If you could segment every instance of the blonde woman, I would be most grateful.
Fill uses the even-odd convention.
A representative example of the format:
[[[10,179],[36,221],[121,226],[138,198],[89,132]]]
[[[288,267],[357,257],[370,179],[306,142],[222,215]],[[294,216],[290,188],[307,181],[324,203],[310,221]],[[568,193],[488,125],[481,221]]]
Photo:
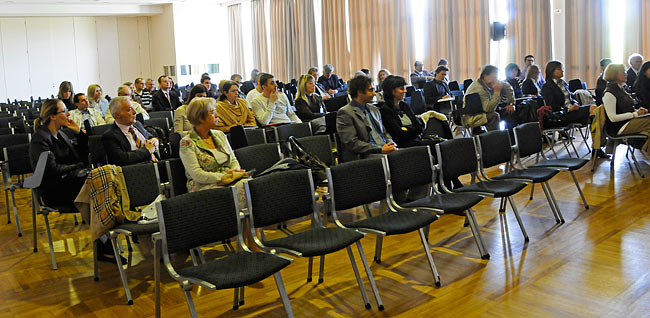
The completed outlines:
[[[382,91],[382,83],[387,76],[392,75],[387,69],[381,69],[377,74],[377,87],[375,90],[376,94],[377,93]]]
[[[220,130],[224,132],[229,132],[232,127],[241,125],[246,126],[257,126],[256,120],[253,111],[248,106],[246,100],[238,96],[239,86],[237,82],[229,80],[219,84],[221,92],[221,94],[216,105],[216,111],[220,121],[216,125],[216,129]]]
[[[108,108],[108,101],[102,96],[103,92],[102,87],[98,84],[92,84],[88,86],[87,93],[87,97],[89,102],[89,106],[98,110],[101,112],[102,116],[105,116],[106,112]]]
[[[314,78],[310,75],[301,75],[298,82],[297,93],[295,101],[296,113],[299,118],[304,122],[306,122],[318,118],[323,117],[326,113],[324,104],[322,98],[318,95],[314,93],[316,85]]]

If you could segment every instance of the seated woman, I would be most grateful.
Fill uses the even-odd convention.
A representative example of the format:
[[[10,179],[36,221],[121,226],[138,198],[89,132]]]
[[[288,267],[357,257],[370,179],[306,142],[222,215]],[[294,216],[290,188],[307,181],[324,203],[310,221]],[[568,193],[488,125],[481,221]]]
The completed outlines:
[[[101,112],[102,116],[105,116],[108,106],[109,102],[102,95],[103,91],[100,85],[96,84],[92,84],[88,86],[87,93],[87,98],[89,102],[89,106],[98,110]]]
[[[526,75],[526,77],[521,86],[523,95],[528,96],[539,96],[541,91],[540,76],[541,72],[539,66],[534,64],[529,66]]]
[[[224,132],[229,132],[232,127],[242,125],[256,127],[257,125],[254,113],[248,106],[247,102],[245,99],[238,97],[239,87],[238,83],[229,80],[220,85],[221,94],[216,105],[217,116],[219,120],[215,128]]]
[[[562,126],[569,123],[575,123],[588,124],[589,120],[590,106],[579,106],[578,102],[572,97],[567,84],[562,78],[564,77],[564,68],[562,63],[558,61],[550,61],[546,66],[545,72],[547,81],[542,87],[541,92],[546,104],[552,107],[552,112],[566,112],[566,119],[558,126]]]
[[[313,77],[309,75],[301,75],[298,82],[297,93],[295,101],[296,113],[299,118],[304,122],[310,121],[324,116],[326,112],[324,104],[321,97],[314,93],[316,84]]]
[[[518,77],[521,75],[521,71],[519,67],[516,63],[511,63],[506,66],[505,70],[506,76],[506,81],[513,89],[514,94],[515,98],[519,98],[523,97],[520,81]]]
[[[207,88],[203,85],[198,84],[192,87],[190,91],[189,96],[185,103],[179,107],[174,111],[174,131],[180,133],[182,137],[186,135],[192,130],[192,126],[187,118],[186,111],[187,106],[194,98],[203,97],[207,97]]]
[[[245,171],[240,169],[240,165],[223,132],[213,129],[217,124],[216,101],[212,98],[202,97],[193,99],[187,107],[187,117],[194,128],[180,141],[180,158],[186,171],[188,192],[191,192],[228,185],[247,176]]]
[[[639,100],[640,104],[647,107],[650,106],[650,61],[648,61],[643,64],[636,80],[634,84],[634,90]]]
[[[648,114],[648,109],[641,107],[635,110],[634,101],[630,94],[625,90],[625,86],[627,79],[627,73],[623,64],[609,64],[605,70],[604,75],[604,79],[608,82],[607,87],[603,96],[603,103],[606,113],[605,128],[609,134],[618,135],[635,134],[639,133],[650,136],[650,117],[637,118],[641,115]],[[650,142],[647,139],[642,149],[646,154],[650,154]]]
[[[72,110],[76,109],[76,105],[75,107],[73,100],[74,92],[72,85],[69,81],[64,81],[60,83],[59,90],[57,96],[57,98],[61,100],[69,111]]]

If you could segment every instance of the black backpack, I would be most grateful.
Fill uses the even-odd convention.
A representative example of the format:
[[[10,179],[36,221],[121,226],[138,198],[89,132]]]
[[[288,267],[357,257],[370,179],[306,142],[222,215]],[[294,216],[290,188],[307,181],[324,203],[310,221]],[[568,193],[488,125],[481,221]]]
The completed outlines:
[[[171,147],[169,142],[169,138],[163,128],[155,126],[148,125],[144,125],[145,130],[155,138],[159,139],[159,148],[161,159],[167,159],[171,157]]]

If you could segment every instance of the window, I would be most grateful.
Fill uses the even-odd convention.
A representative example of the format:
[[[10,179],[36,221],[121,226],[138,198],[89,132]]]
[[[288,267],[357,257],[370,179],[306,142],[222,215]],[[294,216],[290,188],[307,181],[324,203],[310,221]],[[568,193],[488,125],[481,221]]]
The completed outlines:
[[[219,64],[208,64],[207,67],[207,73],[212,74],[219,73]]]

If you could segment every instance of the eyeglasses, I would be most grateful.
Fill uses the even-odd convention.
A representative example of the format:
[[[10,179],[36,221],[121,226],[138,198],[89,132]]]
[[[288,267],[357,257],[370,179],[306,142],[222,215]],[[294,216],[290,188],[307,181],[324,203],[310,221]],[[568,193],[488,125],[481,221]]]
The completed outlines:
[[[61,113],[68,113],[69,112],[67,108],[62,111],[57,111],[56,114],[57,115]]]

